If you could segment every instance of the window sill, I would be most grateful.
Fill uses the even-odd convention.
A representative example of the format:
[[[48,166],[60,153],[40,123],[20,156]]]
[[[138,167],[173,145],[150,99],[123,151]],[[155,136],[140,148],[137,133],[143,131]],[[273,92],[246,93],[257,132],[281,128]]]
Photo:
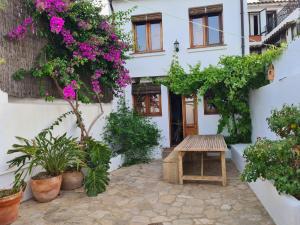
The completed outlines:
[[[130,56],[134,58],[138,58],[149,57],[158,56],[162,56],[166,55],[165,51],[163,50],[161,51],[147,52],[141,53],[143,52],[139,53],[131,53]]]
[[[216,46],[199,47],[189,48],[187,50],[188,53],[203,52],[208,51],[212,51],[225,50],[227,49],[227,45],[218,45]]]

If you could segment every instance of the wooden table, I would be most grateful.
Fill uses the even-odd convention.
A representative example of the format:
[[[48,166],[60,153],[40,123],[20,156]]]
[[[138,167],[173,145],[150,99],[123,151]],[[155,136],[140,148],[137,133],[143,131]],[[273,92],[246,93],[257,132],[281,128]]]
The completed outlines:
[[[226,164],[225,153],[227,150],[227,146],[224,139],[222,135],[193,135],[185,138],[174,150],[178,152],[178,165],[179,179],[179,183],[182,184],[184,180],[203,181],[217,181],[222,182],[223,186],[226,186],[226,182],[227,178],[226,173]],[[222,176],[203,176],[203,164],[204,163],[203,156],[204,153],[211,153],[209,152],[220,153],[220,157]],[[189,175],[183,175],[183,159],[184,155],[189,152],[201,152],[201,176]]]

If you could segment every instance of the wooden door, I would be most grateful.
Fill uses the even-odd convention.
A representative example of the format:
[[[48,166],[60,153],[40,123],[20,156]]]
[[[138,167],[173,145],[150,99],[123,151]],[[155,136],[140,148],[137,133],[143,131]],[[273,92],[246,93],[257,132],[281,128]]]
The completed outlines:
[[[182,102],[183,122],[183,136],[186,137],[189,135],[194,135],[198,134],[198,116],[197,97],[194,95],[190,96],[183,96],[182,98]]]

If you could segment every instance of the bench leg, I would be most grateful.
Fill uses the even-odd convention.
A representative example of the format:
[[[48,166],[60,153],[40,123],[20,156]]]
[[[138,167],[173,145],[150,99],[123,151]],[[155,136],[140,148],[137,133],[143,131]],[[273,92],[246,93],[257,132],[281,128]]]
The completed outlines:
[[[204,158],[203,160],[204,156],[204,154],[205,153],[201,152],[201,176],[205,175],[204,174]]]
[[[225,152],[221,152],[221,159],[222,175],[222,180],[223,178],[222,182],[223,186],[226,186],[227,184],[227,180],[226,167],[226,163]]]
[[[183,154],[184,153],[180,152],[178,154],[178,168],[179,184],[181,184],[182,186],[183,182]]]

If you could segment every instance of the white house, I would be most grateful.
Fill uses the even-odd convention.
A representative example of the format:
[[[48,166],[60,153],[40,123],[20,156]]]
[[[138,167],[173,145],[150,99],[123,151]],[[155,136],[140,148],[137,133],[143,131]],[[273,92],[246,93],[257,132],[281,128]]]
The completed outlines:
[[[124,30],[131,33],[135,44],[134,50],[129,54],[131,58],[127,62],[127,66],[134,81],[133,85],[128,87],[125,92],[125,99],[139,112],[155,121],[163,131],[163,146],[168,147],[178,144],[187,134],[216,134],[219,116],[213,106],[209,105],[202,99],[196,100],[193,96],[185,97],[174,95],[165,86],[158,87],[150,83],[148,78],[166,76],[176,48],[178,57],[182,66],[187,69],[191,65],[201,62],[202,67],[218,63],[220,57],[224,55],[240,55],[248,53],[248,25],[247,2],[242,0],[170,0],[166,1],[156,0],[113,0],[114,11],[124,11],[136,7],[131,16],[131,21],[124,26]],[[178,45],[174,46],[176,40]]]
[[[271,1],[265,0],[248,0],[249,27],[250,52],[260,52],[267,47],[265,44],[278,44],[282,42],[290,42],[294,40],[296,36],[300,33],[299,19],[300,15],[300,0],[275,0]]]

